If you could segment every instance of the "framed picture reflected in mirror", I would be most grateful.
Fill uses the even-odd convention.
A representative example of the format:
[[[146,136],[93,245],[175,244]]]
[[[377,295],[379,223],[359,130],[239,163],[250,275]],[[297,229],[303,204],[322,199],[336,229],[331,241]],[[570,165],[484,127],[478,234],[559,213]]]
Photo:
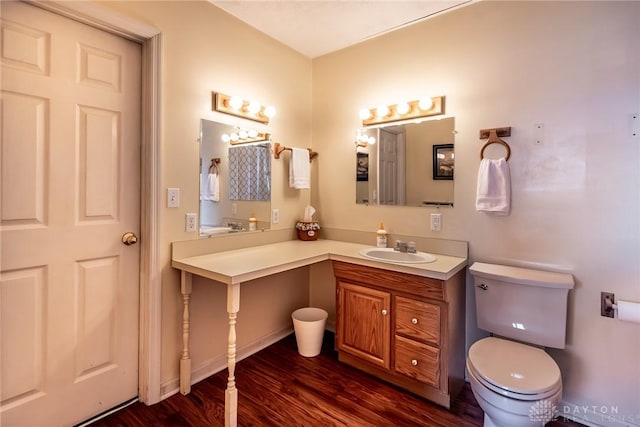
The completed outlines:
[[[454,144],[433,145],[433,180],[453,180],[454,174]]]
[[[369,171],[369,157],[368,153],[364,153],[358,152],[357,155],[357,162],[356,177],[357,181],[368,181]]]

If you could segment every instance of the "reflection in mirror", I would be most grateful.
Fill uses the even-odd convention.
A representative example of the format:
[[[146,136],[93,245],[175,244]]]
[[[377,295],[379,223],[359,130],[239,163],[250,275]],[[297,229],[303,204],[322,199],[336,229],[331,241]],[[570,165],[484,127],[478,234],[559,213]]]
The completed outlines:
[[[401,124],[393,124],[385,126],[364,128],[357,132],[375,138],[376,144],[356,143],[356,203],[405,206],[423,206],[436,205],[453,206],[454,134],[454,117]]]
[[[271,163],[271,141],[265,141],[240,144],[229,140],[229,135],[238,134],[240,130],[233,126],[203,119],[201,121],[200,152],[200,236],[210,236],[249,230],[249,218],[253,217],[257,219],[257,230],[270,229]]]

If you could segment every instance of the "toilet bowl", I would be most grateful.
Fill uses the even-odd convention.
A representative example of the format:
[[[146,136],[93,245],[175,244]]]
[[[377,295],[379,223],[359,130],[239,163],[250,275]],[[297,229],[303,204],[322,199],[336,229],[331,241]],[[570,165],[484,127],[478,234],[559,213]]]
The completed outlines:
[[[476,342],[470,347],[466,365],[471,387],[475,397],[485,414],[484,427],[526,427],[543,425],[555,417],[562,392],[562,384],[560,371],[554,360],[541,349],[501,338],[489,337]]]

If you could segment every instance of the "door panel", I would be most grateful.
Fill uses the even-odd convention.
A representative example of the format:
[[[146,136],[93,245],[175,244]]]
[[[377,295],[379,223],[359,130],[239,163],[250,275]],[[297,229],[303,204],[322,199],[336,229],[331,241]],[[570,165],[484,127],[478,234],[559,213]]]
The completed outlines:
[[[141,54],[140,45],[21,2],[2,2],[1,194],[0,311],[1,418],[3,425],[72,425],[138,395],[139,247],[122,245],[121,236],[128,231],[139,233],[140,95]]]

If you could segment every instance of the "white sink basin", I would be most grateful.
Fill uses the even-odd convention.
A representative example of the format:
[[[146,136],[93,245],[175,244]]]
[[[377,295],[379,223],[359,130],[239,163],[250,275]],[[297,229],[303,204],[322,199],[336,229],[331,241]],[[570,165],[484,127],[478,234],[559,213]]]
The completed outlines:
[[[396,251],[392,248],[379,248],[366,248],[361,250],[360,253],[364,257],[380,261],[394,263],[413,264],[424,263],[428,263],[436,261],[436,257],[430,254],[422,252],[408,253]]]

